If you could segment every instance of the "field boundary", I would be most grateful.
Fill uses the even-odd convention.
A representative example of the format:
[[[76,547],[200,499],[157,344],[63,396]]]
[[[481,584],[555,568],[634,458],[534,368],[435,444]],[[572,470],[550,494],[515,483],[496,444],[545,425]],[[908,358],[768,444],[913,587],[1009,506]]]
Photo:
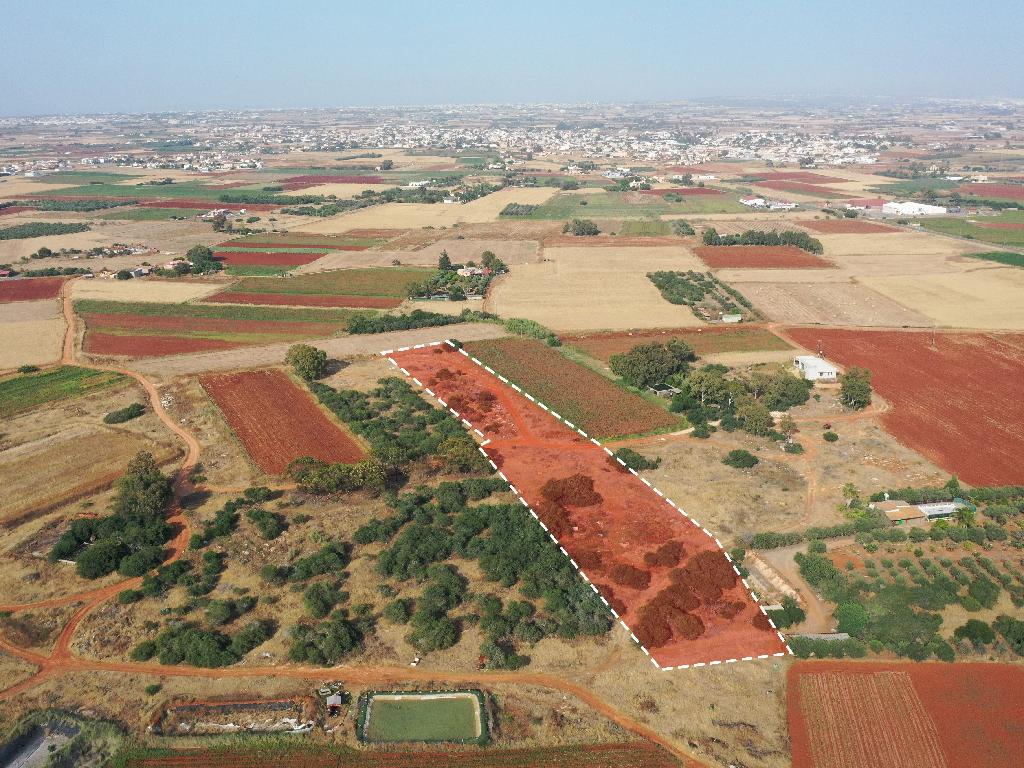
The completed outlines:
[[[599,441],[515,384],[450,340],[444,340],[381,351],[380,354],[449,412],[483,441],[477,447],[501,479],[509,484],[509,488],[584,580],[657,669],[664,671],[695,668],[793,655],[792,650],[724,546],[719,539],[634,469],[630,468],[609,449]],[[727,559],[752,600],[767,620],[786,650],[781,652],[736,658],[718,659],[671,666],[660,665],[583,571],[516,488],[483,449],[490,441],[483,433],[398,363],[392,355],[396,352],[448,345],[552,416],[558,421],[596,445],[636,477],[683,517],[706,534]]]

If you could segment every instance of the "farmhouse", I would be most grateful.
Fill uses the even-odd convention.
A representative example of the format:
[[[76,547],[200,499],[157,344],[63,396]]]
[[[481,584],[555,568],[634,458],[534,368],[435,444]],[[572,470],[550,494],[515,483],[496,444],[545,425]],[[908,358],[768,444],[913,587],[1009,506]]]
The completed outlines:
[[[753,196],[751,197],[743,197],[739,199],[739,202],[749,207],[756,208],[767,208],[767,202],[764,198]]]
[[[895,499],[872,503],[871,508],[881,511],[893,525],[922,525],[933,520],[949,518],[953,515],[958,507],[964,505],[962,501],[936,502],[912,504],[902,500]]]
[[[838,370],[836,366],[819,357],[810,355],[801,355],[794,358],[794,365],[801,373],[806,380],[813,381],[825,381],[832,382],[837,380],[838,376]]]
[[[947,209],[945,207],[913,202],[907,202],[893,201],[882,204],[882,213],[899,216],[916,216],[943,215],[947,213]]]

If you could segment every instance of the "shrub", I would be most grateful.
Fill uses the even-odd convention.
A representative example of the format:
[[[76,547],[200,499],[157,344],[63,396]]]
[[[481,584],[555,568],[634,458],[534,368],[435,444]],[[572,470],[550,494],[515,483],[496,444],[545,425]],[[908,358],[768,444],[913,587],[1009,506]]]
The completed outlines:
[[[327,361],[327,352],[307,344],[295,344],[289,348],[285,358],[286,362],[292,366],[296,374],[305,380],[312,381],[319,378],[323,375]]]
[[[954,638],[958,640],[965,640],[975,645],[987,645],[992,643],[995,639],[995,631],[986,623],[977,619],[969,619],[966,623],[956,628],[953,634]]]
[[[625,466],[636,471],[655,469],[659,467],[662,459],[659,457],[653,460],[649,459],[632,449],[626,447],[618,450],[613,454],[614,458],[621,460]]]
[[[736,449],[731,451],[722,459],[722,463],[737,469],[751,468],[759,463],[759,459],[751,453],[743,449]]]
[[[838,434],[832,431],[826,431],[823,435],[823,439],[827,442],[833,443],[839,440]]]
[[[103,422],[107,424],[113,424],[122,423],[140,417],[145,411],[144,405],[133,403],[124,408],[110,412],[104,416]]]

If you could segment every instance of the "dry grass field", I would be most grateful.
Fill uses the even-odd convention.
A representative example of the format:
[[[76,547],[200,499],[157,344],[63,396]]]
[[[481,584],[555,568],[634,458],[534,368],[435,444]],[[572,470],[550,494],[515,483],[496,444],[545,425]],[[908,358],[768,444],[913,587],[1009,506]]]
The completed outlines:
[[[863,283],[875,291],[903,304],[929,319],[929,323],[954,328],[1024,330],[1024,270],[1008,267],[986,268],[966,272],[940,274],[888,276],[862,279]]]
[[[520,265],[493,284],[486,303],[487,309],[504,317],[527,317],[558,331],[698,326],[702,324],[688,307],[668,303],[646,276],[647,271],[700,269],[704,266],[681,247],[619,248],[545,248],[542,263]]]
[[[227,281],[176,281],[148,278],[144,279],[120,280],[95,278],[91,280],[76,279],[72,284],[72,295],[75,300],[85,299],[130,302],[178,303],[201,299],[225,288]]]
[[[824,245],[825,255],[844,269],[857,276],[905,275],[938,272],[957,272],[962,270],[960,254],[986,250],[978,245],[930,234],[913,232],[899,232],[891,234],[859,234],[815,235]]]
[[[331,233],[354,229],[440,227],[450,227],[460,223],[483,223],[496,221],[502,209],[511,202],[540,205],[557,193],[555,188],[517,188],[504,189],[465,204],[447,204],[389,203],[337,215],[300,227],[295,230],[307,233]]]
[[[906,297],[902,291],[895,290],[885,296],[877,284],[876,289],[853,282],[751,282],[737,285],[743,294],[772,321],[796,324],[858,325],[863,326],[927,326],[932,324],[927,315],[903,305]],[[878,283],[891,284],[893,278],[883,278]],[[905,278],[910,283],[920,278]]]
[[[441,252],[446,251],[453,263],[479,262],[482,252],[490,250],[509,266],[533,262],[538,259],[539,242],[529,240],[470,239],[445,239],[425,244],[411,250],[389,250],[335,251],[293,271],[299,274],[346,268],[382,266],[391,266],[397,259],[402,265],[436,267]]]
[[[41,365],[60,359],[65,327],[58,300],[45,300],[0,304],[0,370],[12,369],[25,364]]]

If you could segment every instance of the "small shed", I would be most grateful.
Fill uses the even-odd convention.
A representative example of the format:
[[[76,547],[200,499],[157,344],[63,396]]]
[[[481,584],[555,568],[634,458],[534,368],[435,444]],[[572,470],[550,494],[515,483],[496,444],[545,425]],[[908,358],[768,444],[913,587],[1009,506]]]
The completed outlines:
[[[794,365],[801,373],[806,380],[813,381],[820,381],[833,382],[837,380],[838,376],[838,368],[824,359],[820,357],[812,355],[802,355],[794,358]]]

